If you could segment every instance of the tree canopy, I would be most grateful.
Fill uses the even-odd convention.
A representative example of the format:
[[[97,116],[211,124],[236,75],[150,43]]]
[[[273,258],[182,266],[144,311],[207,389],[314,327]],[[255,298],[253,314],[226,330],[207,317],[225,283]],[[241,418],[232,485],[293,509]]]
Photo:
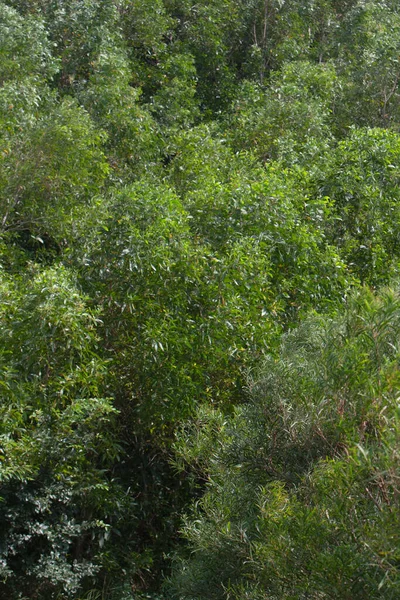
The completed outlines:
[[[395,599],[399,598],[398,507],[400,192],[400,7],[392,0],[181,0],[0,0],[0,596],[12,600],[250,600]]]

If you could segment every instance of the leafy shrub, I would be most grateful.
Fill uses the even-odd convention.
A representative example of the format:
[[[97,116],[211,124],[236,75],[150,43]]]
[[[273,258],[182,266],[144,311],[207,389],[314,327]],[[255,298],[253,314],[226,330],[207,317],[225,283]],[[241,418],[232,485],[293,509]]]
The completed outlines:
[[[187,517],[184,532],[189,544],[186,556],[178,566],[172,583],[178,598],[266,598],[383,598],[392,600],[398,596],[400,583],[398,560],[399,501],[397,487],[399,468],[399,414],[398,399],[399,369],[400,297],[398,291],[387,290],[376,296],[366,290],[350,298],[346,311],[334,319],[312,318],[284,337],[279,358],[268,360],[261,372],[249,383],[249,403],[237,409],[230,419],[211,416],[183,429],[178,444],[182,458],[188,460],[208,481],[206,494]]]

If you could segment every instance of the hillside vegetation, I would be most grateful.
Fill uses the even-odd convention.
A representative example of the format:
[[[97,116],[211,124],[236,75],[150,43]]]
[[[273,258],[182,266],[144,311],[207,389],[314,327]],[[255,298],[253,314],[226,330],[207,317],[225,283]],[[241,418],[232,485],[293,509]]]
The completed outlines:
[[[396,0],[101,0],[0,0],[0,599],[9,600],[398,600],[400,593],[400,8]]]

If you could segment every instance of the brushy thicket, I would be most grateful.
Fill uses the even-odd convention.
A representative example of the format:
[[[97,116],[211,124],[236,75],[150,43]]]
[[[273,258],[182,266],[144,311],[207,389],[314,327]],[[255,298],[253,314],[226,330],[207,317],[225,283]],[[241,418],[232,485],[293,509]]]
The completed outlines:
[[[271,600],[398,598],[398,376],[400,228],[400,9],[394,0],[201,0],[195,4],[187,0],[1,0],[0,15],[0,597],[12,600],[143,600],[147,598]]]
[[[197,423],[184,427],[179,434],[179,467],[189,464],[208,477],[206,492],[186,519],[184,534],[190,543],[185,558],[180,561],[173,581],[177,598],[280,598],[398,598],[400,582],[398,567],[399,495],[399,381],[400,297],[398,291],[384,290],[378,298],[366,289],[352,297],[340,315],[329,319],[318,317],[308,318],[296,329],[283,337],[278,359],[269,358],[249,382],[249,402],[235,409],[234,415],[228,418],[216,410],[202,410]]]

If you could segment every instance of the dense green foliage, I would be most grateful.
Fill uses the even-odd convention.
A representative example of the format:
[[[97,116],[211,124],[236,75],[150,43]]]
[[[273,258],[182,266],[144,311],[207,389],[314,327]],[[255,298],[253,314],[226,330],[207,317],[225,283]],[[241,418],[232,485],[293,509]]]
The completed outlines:
[[[386,291],[377,299],[370,292],[364,291],[350,299],[342,315],[329,319],[318,317],[306,319],[300,327],[283,337],[278,359],[269,358],[249,382],[249,399],[229,419],[217,410],[201,410],[198,422],[181,429],[179,446],[181,467],[187,462],[200,472],[207,472],[209,480],[206,493],[186,522],[185,535],[197,552],[185,560],[174,580],[178,598],[290,599],[295,598],[398,598],[400,582],[398,563],[399,498],[398,494],[399,444],[398,364],[399,358],[400,297],[398,292]]]
[[[400,7],[393,0],[180,0],[0,0],[0,597],[12,600],[271,599],[399,598],[398,446],[400,213]]]

